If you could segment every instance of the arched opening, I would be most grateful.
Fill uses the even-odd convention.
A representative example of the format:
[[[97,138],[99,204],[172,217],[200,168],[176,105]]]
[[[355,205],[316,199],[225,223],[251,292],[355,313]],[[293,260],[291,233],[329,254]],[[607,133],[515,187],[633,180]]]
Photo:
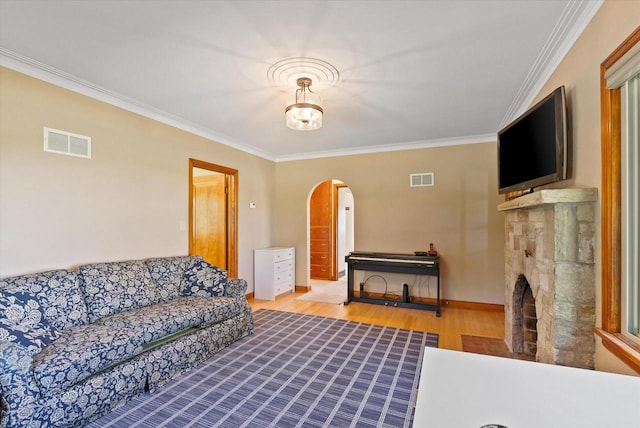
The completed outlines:
[[[522,353],[526,355],[535,357],[537,350],[537,324],[536,305],[532,290],[529,283],[524,275],[520,274],[517,278],[513,295],[513,314],[514,314],[512,350],[515,353]]]
[[[319,183],[310,189],[307,206],[307,234],[309,277],[310,289],[318,288],[333,282],[344,282],[345,286],[341,293],[346,296],[346,267],[345,256],[354,250],[354,197],[347,184],[339,180],[330,179]],[[336,289],[340,289],[340,285],[332,284]],[[328,300],[335,301],[334,296]]]

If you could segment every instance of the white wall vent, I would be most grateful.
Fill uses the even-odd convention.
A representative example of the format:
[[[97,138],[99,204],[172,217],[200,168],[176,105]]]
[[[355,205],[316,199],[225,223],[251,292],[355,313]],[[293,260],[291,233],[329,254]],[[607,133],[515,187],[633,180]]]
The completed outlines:
[[[86,136],[44,127],[44,151],[67,155],[87,158],[91,158],[91,138]]]
[[[410,174],[410,187],[415,187],[434,186],[434,173],[418,173],[414,174]]]

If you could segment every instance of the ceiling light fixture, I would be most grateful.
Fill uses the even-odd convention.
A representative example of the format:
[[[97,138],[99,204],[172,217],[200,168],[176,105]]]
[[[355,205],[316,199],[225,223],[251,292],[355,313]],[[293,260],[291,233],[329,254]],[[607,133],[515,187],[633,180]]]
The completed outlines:
[[[296,130],[314,130],[319,129],[322,125],[323,113],[321,97],[310,90],[312,83],[311,78],[305,77],[299,77],[296,82],[299,88],[289,98],[285,111],[287,127]]]

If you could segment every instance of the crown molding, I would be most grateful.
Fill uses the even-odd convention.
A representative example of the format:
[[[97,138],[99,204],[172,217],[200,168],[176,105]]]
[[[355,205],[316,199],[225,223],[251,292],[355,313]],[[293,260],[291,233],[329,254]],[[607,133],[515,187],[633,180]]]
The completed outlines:
[[[604,2],[604,0],[572,0],[567,4],[556,25],[539,54],[512,102],[499,126],[499,130],[504,127],[527,110],[548,80],[592,19]]]
[[[447,139],[424,140],[413,142],[383,145],[369,146],[356,148],[317,152],[304,153],[300,154],[277,156],[275,162],[281,162],[314,159],[319,158],[335,157],[353,155],[377,153],[396,151],[413,150],[440,147],[472,144],[493,142],[497,142],[497,134],[488,134]]]

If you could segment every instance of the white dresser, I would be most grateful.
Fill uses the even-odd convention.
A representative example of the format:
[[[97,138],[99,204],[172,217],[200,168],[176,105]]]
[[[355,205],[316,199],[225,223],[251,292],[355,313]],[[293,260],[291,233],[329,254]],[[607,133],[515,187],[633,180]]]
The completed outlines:
[[[275,300],[275,297],[281,294],[294,291],[295,283],[295,248],[291,247],[272,247],[270,248],[258,249],[254,250],[254,295],[256,299],[267,300]]]

